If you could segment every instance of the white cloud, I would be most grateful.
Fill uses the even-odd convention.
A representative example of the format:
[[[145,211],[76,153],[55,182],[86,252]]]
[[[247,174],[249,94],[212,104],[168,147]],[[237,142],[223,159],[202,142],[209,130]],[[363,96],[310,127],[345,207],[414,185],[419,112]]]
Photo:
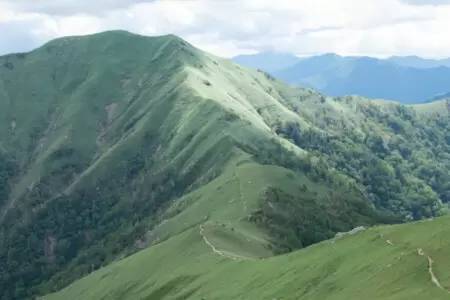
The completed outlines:
[[[179,35],[195,45],[219,55],[226,56],[268,50],[287,51],[302,55],[330,52],[342,54],[369,55],[381,56],[415,54],[430,57],[450,56],[450,41],[443,32],[450,27],[450,5],[444,5],[450,1],[440,0],[339,0],[276,0],[165,0],[161,1],[139,0],[101,0],[97,1],[77,0],[39,0],[0,0],[0,53],[28,50],[45,41],[59,36],[90,33],[110,29],[124,29],[143,34],[152,35],[171,33]],[[424,1],[432,5],[421,5]]]
[[[68,15],[84,13],[89,13],[98,15],[111,10],[127,8],[129,6],[138,3],[155,1],[153,0],[96,0],[92,1],[80,0],[1,0],[0,3],[3,3],[11,9],[22,12],[27,12],[40,13],[54,15]]]
[[[440,5],[446,5],[450,4],[450,0],[402,0],[405,2],[410,4],[419,5],[431,5],[435,6]]]

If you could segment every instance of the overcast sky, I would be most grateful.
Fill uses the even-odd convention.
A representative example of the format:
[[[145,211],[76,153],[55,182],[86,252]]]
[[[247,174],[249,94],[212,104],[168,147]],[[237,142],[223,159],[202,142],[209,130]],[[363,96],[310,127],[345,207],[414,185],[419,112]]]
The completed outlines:
[[[123,29],[146,35],[157,35],[171,33],[181,36],[196,46],[221,56],[229,57],[239,54],[269,51],[290,52],[299,55],[309,55],[332,52],[344,55],[365,55],[378,56],[401,55],[417,55],[427,57],[450,57],[450,0],[191,0],[14,0],[0,0],[0,54],[30,50],[54,38],[69,35],[87,34],[112,29]]]

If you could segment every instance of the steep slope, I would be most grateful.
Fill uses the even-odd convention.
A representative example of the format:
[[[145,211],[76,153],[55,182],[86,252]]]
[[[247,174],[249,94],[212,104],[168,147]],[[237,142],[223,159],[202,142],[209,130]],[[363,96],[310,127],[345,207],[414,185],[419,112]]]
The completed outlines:
[[[326,97],[311,90],[290,88],[265,73],[246,69],[198,50],[175,36],[145,37],[117,31],[82,37],[70,37],[53,41],[30,53],[0,57],[0,179],[6,183],[0,202],[0,289],[5,299],[21,299],[59,289],[81,276],[139,249],[170,241],[191,232],[198,232],[201,238],[196,240],[221,257],[233,260],[261,258],[307,246],[358,226],[435,216],[445,210],[445,203],[449,201],[449,105],[447,101],[409,107],[393,103],[350,97],[336,98]]]
[[[199,231],[197,226],[169,240],[102,269],[76,282],[60,292],[44,297],[47,300],[72,299],[254,299],[388,299],[392,300],[409,299],[448,299],[450,292],[450,278],[448,253],[450,246],[448,238],[450,221],[450,217],[443,217],[438,219],[403,225],[374,227],[363,231],[345,235],[286,255],[265,259],[233,259],[213,252],[210,245],[201,241],[211,237],[212,233]]]

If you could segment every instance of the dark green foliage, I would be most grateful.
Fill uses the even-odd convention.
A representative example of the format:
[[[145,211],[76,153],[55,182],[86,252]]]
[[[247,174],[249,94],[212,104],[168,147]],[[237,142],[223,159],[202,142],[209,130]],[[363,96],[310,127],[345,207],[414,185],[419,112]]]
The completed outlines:
[[[7,230],[3,231],[2,246],[0,250],[0,273],[3,279],[0,286],[1,290],[7,290],[13,287],[15,294],[14,298],[22,299],[32,295],[36,290],[28,287],[50,279],[57,271],[65,268],[64,272],[54,277],[49,283],[42,287],[46,290],[55,290],[62,287],[71,281],[103,265],[128,248],[132,249],[135,241],[141,237],[150,227],[152,220],[144,221],[161,209],[168,200],[182,192],[187,187],[177,186],[177,175],[170,169],[153,173],[140,154],[136,154],[125,163],[110,171],[115,175],[95,183],[92,188],[77,192],[67,196],[62,195],[46,202],[44,209],[40,208],[42,200],[51,196],[49,181],[43,179],[28,196],[38,213],[32,216],[23,224],[15,224],[14,213],[10,213],[4,224]],[[144,176],[145,183],[139,187],[133,184],[133,179],[140,174]],[[72,151],[63,150],[53,155],[60,158],[73,155]],[[72,172],[63,164],[55,172],[61,176],[66,172]],[[55,247],[48,245],[50,240],[55,240]],[[26,265],[21,263],[27,261]]]
[[[448,183],[450,179],[450,146],[446,140],[446,133],[450,131],[450,122],[444,122],[440,119],[434,120],[424,120],[418,117],[412,110],[402,106],[398,106],[398,110],[393,114],[384,113],[374,106],[365,107],[365,113],[379,123],[383,124],[392,137],[387,138],[370,128],[364,128],[364,138],[348,130],[344,130],[340,133],[333,134],[315,129],[301,129],[298,124],[288,123],[278,128],[277,133],[291,140],[302,148],[307,150],[319,157],[325,158],[328,168],[335,168],[364,186],[368,198],[380,209],[393,211],[407,219],[418,219],[437,215],[440,211],[440,202],[448,202]]]
[[[9,62],[5,62],[4,64],[3,62],[3,67],[9,70],[13,70],[14,68],[14,67],[13,63]]]
[[[10,191],[10,180],[17,174],[18,170],[17,162],[16,164],[15,160],[0,151],[0,207],[4,205],[7,200],[8,200]]]
[[[376,223],[396,222],[396,218],[389,216],[384,216],[376,212],[363,199],[352,196],[352,194],[341,190],[337,187],[335,192],[325,196],[320,196],[315,192],[310,192],[303,186],[297,195],[293,196],[275,188],[270,188],[266,190],[262,196],[261,203],[262,201],[261,209],[252,215],[251,220],[267,228],[274,240],[275,252],[286,252],[308,246],[332,237],[338,232],[343,232],[348,231],[359,225],[372,225]]]

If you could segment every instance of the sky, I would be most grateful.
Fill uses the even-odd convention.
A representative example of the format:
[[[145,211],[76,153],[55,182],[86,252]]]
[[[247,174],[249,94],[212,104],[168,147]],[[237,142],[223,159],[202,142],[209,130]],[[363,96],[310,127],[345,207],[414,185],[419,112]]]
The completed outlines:
[[[199,48],[224,57],[268,51],[292,53],[301,56],[305,56],[332,52],[343,55],[364,55],[382,57],[394,55],[415,55],[432,58],[450,57],[450,0],[0,0],[0,54],[29,51],[54,38],[70,35],[81,35],[115,29],[122,29],[145,35],[176,34]]]

